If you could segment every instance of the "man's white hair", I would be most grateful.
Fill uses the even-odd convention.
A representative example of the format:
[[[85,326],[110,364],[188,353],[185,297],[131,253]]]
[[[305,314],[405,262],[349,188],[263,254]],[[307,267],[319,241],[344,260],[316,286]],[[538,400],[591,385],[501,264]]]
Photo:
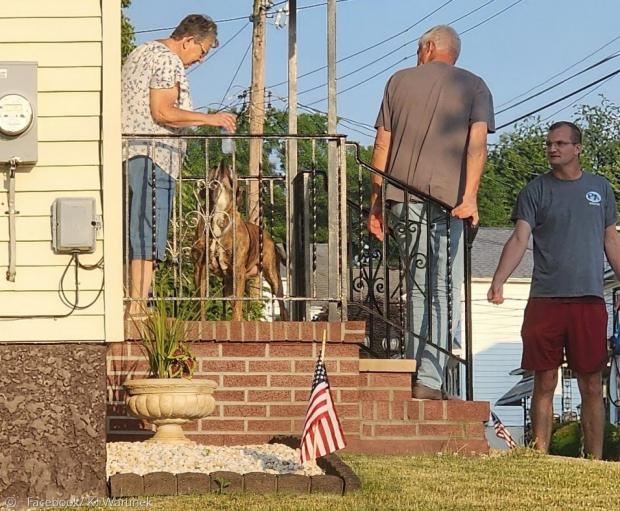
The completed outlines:
[[[447,25],[439,25],[430,29],[421,36],[419,40],[419,45],[422,46],[429,41],[433,41],[438,49],[451,53],[456,61],[460,55],[461,41],[457,32],[451,27]]]

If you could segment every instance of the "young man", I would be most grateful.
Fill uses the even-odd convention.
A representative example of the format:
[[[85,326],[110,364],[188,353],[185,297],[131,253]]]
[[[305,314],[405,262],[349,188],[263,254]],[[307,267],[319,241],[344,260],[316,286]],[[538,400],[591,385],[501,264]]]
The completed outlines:
[[[602,456],[604,417],[601,375],[607,360],[607,314],[603,296],[604,251],[615,273],[620,276],[620,240],[616,231],[616,203],[611,186],[605,179],[582,170],[579,159],[582,148],[580,130],[575,124],[563,121],[551,125],[546,140],[546,149],[551,171],[534,179],[520,192],[513,214],[515,229],[504,248],[488,294],[488,301],[497,304],[503,303],[503,284],[518,265],[526,249],[531,233],[534,240],[534,266],[529,300],[525,311],[522,331],[523,347],[522,368],[534,371],[535,381],[531,410],[535,447],[544,452],[548,451],[553,419],[552,403],[558,376],[558,369],[565,357],[569,367],[576,372],[582,400],[581,416],[585,453],[598,460]]]
[[[422,399],[442,399],[443,375],[446,357],[425,342],[432,327],[432,342],[445,349],[449,347],[448,321],[450,312],[455,326],[460,318],[460,292],[463,279],[463,263],[462,244],[463,218],[478,224],[477,193],[487,154],[486,144],[487,132],[494,132],[494,117],[491,93],[482,79],[470,72],[455,66],[461,47],[459,35],[450,26],[440,25],[429,30],[419,39],[417,67],[398,71],[388,82],[375,126],[377,130],[372,162],[374,167],[453,208],[448,240],[448,224],[444,208],[431,203],[405,202],[403,191],[388,184],[385,191],[388,219],[396,236],[403,259],[408,261],[407,282],[410,306],[408,311],[407,356],[420,362],[412,396]],[[384,238],[382,191],[383,178],[373,175],[368,224],[369,231],[380,240]],[[426,296],[428,289],[433,291],[432,325],[428,324],[429,310]],[[418,261],[423,258],[431,266],[430,284],[427,280],[427,267],[421,268]],[[427,227],[430,223],[431,251],[427,254]],[[452,272],[448,272],[448,245]],[[413,233],[412,225],[419,225]],[[453,339],[457,329],[452,328]]]
[[[122,129],[124,134],[153,135],[184,134],[184,128],[204,125],[221,127],[232,133],[235,129],[235,115],[228,113],[207,114],[192,111],[190,92],[185,70],[194,64],[203,62],[209,50],[217,46],[217,26],[209,16],[195,14],[185,17],[168,38],[139,45],[127,58],[122,68]],[[174,139],[129,139],[124,157],[127,161],[127,183],[130,195],[129,222],[130,296],[133,300],[127,314],[138,314],[144,305],[138,301],[147,297],[151,284],[153,268],[153,259],[164,260],[169,218],[175,191],[175,179],[179,174],[185,151],[185,142]],[[152,205],[153,185],[156,197],[156,208]],[[154,167],[155,183],[151,183]]]

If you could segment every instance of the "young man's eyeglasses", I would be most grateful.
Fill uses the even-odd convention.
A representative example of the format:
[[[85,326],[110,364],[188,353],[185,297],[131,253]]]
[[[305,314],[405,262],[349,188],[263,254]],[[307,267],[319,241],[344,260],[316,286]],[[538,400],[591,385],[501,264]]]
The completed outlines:
[[[548,149],[552,149],[554,146],[561,150],[565,148],[566,146],[571,145],[577,145],[577,143],[565,141],[555,141],[557,142],[546,141],[544,144],[547,150]]]

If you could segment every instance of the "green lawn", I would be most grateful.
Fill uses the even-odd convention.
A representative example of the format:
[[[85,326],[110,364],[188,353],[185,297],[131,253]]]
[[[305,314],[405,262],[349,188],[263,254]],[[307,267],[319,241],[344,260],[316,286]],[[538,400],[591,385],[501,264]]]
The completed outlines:
[[[488,511],[511,510],[620,510],[620,464],[541,455],[529,450],[521,449],[509,454],[480,457],[467,457],[446,454],[433,456],[392,456],[342,455],[344,459],[362,479],[363,490],[343,497],[323,495],[284,497],[275,495],[245,496],[209,495],[190,497],[152,498],[152,509],[171,511],[208,509],[213,510],[271,511],[296,510],[302,511],[321,510],[335,511],[390,510],[483,510]]]

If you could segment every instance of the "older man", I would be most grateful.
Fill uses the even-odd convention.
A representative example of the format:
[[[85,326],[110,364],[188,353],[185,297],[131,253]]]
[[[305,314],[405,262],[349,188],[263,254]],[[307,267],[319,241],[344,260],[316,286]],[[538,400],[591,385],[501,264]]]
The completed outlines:
[[[184,133],[183,128],[198,126],[216,126],[235,132],[235,115],[228,113],[209,114],[192,111],[190,91],[185,69],[197,63],[202,63],[208,51],[218,45],[216,24],[208,16],[193,14],[184,18],[169,37],[139,45],[127,58],[122,70],[122,129],[124,134],[155,135],[171,135]],[[179,174],[185,151],[185,144],[177,139],[132,139],[124,156],[127,160],[127,182],[130,195],[129,228],[129,257],[131,261],[130,278],[130,296],[133,300],[128,310],[129,314],[138,313],[143,306],[140,300],[147,297],[151,284],[154,260],[164,260],[169,217],[175,190],[175,179]],[[155,188],[155,208],[153,204],[153,188]]]
[[[553,419],[552,402],[558,379],[558,368],[565,358],[570,368],[576,372],[582,400],[581,416],[585,453],[597,459],[602,457],[604,418],[601,373],[607,362],[607,312],[603,297],[604,251],[616,275],[620,277],[620,240],[616,231],[617,214],[614,193],[607,180],[582,170],[579,159],[582,148],[581,132],[575,124],[563,121],[551,125],[546,140],[546,149],[551,171],[530,181],[519,194],[513,214],[515,229],[504,248],[488,293],[488,301],[497,304],[503,303],[503,285],[522,259],[532,233],[534,241],[534,265],[530,297],[525,311],[522,329],[523,351],[522,368],[534,371],[534,388],[531,410],[535,447],[544,452],[548,451]]]
[[[432,327],[432,342],[445,349],[449,346],[449,313],[456,326],[460,318],[460,293],[463,277],[462,236],[464,219],[478,224],[477,193],[487,154],[486,145],[487,133],[494,131],[494,117],[491,93],[482,79],[468,71],[454,66],[460,52],[460,37],[451,27],[442,24],[427,31],[418,42],[418,67],[400,70],[389,79],[375,126],[377,131],[372,162],[373,166],[452,208],[452,219],[449,230],[445,210],[434,203],[424,202],[412,195],[406,204],[403,191],[388,184],[385,191],[386,204],[382,203],[382,177],[376,175],[372,177],[371,205],[368,224],[370,230],[380,241],[384,238],[383,211],[384,205],[403,257],[408,263],[408,284],[410,303],[408,314],[407,356],[420,362],[413,390],[414,397],[422,399],[442,399],[443,375],[446,357],[427,342]],[[430,282],[425,268],[419,268],[419,255],[431,265]],[[429,324],[428,292],[432,293],[432,325]],[[413,224],[420,226],[415,231],[401,226]],[[448,245],[450,249],[451,271],[448,271]],[[427,244],[427,228],[432,238]]]

